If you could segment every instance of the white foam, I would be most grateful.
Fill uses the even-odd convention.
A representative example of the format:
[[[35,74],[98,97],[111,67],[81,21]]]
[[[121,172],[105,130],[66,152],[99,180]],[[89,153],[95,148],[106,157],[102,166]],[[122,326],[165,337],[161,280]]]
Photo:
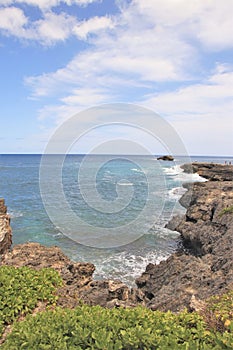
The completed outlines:
[[[204,182],[209,181],[198,174],[196,173],[185,173],[183,169],[182,169],[180,165],[176,165],[170,168],[165,168],[163,169],[166,174],[167,175],[173,177],[174,181],[179,181],[183,183],[186,182]]]
[[[139,169],[135,168],[130,169],[135,172],[142,173],[143,173],[143,171]]]
[[[116,184],[123,186],[131,186],[134,184],[130,182],[119,182]]]
[[[149,263],[157,264],[163,260],[166,260],[170,254],[166,254],[162,252],[156,251],[150,251],[144,255],[139,253],[137,254],[129,253],[125,252],[117,253],[101,261],[101,263],[99,264],[95,262],[96,267],[95,278],[120,279],[124,283],[128,285],[134,285],[135,279],[141,275],[145,271],[146,267]],[[111,266],[111,270],[109,270],[109,266]]]
[[[183,170],[179,165],[175,165],[175,166],[168,168],[163,168],[164,172],[169,176],[174,176],[178,175],[183,172]]]
[[[23,215],[23,213],[19,211],[13,211],[9,210],[8,212],[10,216],[12,219],[20,217],[24,216]]]
[[[181,187],[175,187],[171,189],[168,192],[168,196],[170,200],[172,200],[176,201],[180,199],[183,194],[187,191],[185,188]]]

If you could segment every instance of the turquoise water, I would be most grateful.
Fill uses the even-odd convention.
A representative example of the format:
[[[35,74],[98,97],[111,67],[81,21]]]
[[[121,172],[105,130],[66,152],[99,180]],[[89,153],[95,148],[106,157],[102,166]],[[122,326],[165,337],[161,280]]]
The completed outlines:
[[[175,162],[158,162],[155,157],[132,156],[128,157],[112,156],[110,160],[105,156],[92,156],[86,166],[81,188],[78,177],[83,156],[70,155],[66,157],[62,171],[62,182],[65,198],[72,211],[85,223],[92,227],[93,235],[98,237],[100,229],[111,231],[115,227],[124,227],[125,234],[130,236],[133,230],[138,238],[126,245],[120,245],[113,248],[109,247],[104,249],[83,245],[67,237],[65,230],[69,231],[70,218],[64,211],[64,218],[60,215],[64,224],[62,228],[50,220],[42,202],[39,183],[40,155],[0,155],[0,196],[5,199],[11,218],[14,244],[33,241],[49,246],[54,245],[58,246],[71,258],[76,261],[92,261],[96,266],[95,278],[119,278],[131,286],[135,278],[141,274],[149,262],[156,263],[168,257],[176,248],[178,234],[163,228],[167,221],[175,214],[184,212],[183,208],[177,202],[183,192],[182,183],[202,179],[196,175],[192,176],[183,174],[179,166],[183,161],[182,157]],[[125,204],[122,196],[121,210],[111,212],[114,203],[119,198],[119,192],[130,196],[129,203]],[[233,159],[204,157],[192,157],[192,160],[224,163]],[[143,227],[133,224],[144,207],[150,205],[153,210],[146,213],[142,220]],[[79,236],[88,236],[89,232],[85,225],[75,226]],[[53,193],[54,207],[60,206]],[[106,205],[101,210],[97,209],[103,204]],[[106,208],[109,208],[110,213],[106,213]],[[87,198],[82,194],[87,193]]]

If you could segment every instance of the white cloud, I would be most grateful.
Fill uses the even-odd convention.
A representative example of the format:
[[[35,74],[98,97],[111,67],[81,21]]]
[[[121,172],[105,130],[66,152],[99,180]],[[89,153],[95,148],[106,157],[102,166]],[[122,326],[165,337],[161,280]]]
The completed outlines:
[[[58,14],[53,13],[49,12],[44,13],[43,18],[36,21],[30,23],[28,18],[26,17],[21,9],[14,7],[9,7],[5,8],[0,8],[0,30],[3,30],[6,34],[15,36],[19,38],[39,41],[43,44],[47,45],[51,45],[58,41],[63,41],[69,37],[72,32],[73,28],[77,23],[75,18],[64,13]]]
[[[62,1],[68,5],[76,4],[80,6],[86,6],[92,3],[97,2],[102,2],[102,0],[59,0]]]
[[[232,153],[233,145],[232,131],[233,125],[232,110],[233,112],[233,101],[232,97],[233,85],[233,67],[225,67],[222,65],[216,67],[216,71],[207,79],[201,83],[197,84],[193,84],[167,93],[160,93],[149,96],[144,100],[143,104],[166,117],[180,134],[188,149],[197,154],[221,154],[229,155]]]
[[[68,6],[72,6],[70,5],[75,4],[79,6],[86,6],[92,3],[96,2],[100,2],[102,0],[1,0],[0,6],[15,4],[19,4],[22,3],[28,5],[37,7],[41,9],[42,10],[47,10],[59,5],[63,3],[67,4]]]
[[[37,21],[34,26],[34,38],[37,36],[44,42],[47,44],[51,44],[57,41],[63,41],[69,37],[71,33],[76,22],[75,18],[64,13],[59,14],[57,15],[53,13],[50,12],[45,14],[44,19]]]
[[[101,30],[105,30],[109,28],[113,28],[114,26],[113,21],[108,17],[92,17],[91,19],[84,21],[81,22],[75,26],[73,30],[74,32],[77,36],[78,37],[82,39],[86,39],[89,33],[96,33],[100,31]]]
[[[94,40],[90,41],[91,47],[76,56],[63,68],[51,73],[36,77],[27,78],[27,82],[32,88],[34,97],[56,94],[60,87],[65,85],[67,89],[67,96],[64,96],[62,102],[69,100],[69,93],[75,88],[87,91],[103,88],[109,91],[109,95],[120,89],[120,86],[129,84],[132,88],[131,82],[135,81],[135,87],[145,84],[148,89],[153,89],[153,85],[162,82],[179,82],[199,79],[203,73],[203,69],[200,65],[200,52],[194,39],[198,40],[199,32],[204,33],[200,28],[203,21],[211,22],[211,16],[207,17],[208,13],[218,16],[219,2],[208,0],[204,2],[200,0],[188,3],[184,0],[157,0],[153,1],[147,0],[135,0],[121,8],[122,12],[114,18],[102,17],[95,17],[77,24],[73,27],[73,33],[84,39],[93,31],[97,34]],[[68,17],[61,21],[60,31],[52,40],[63,40],[69,35],[72,25],[68,25],[70,18]],[[227,5],[219,15],[222,19],[222,13],[226,13],[226,18],[229,18],[229,10],[233,3],[226,0]],[[56,16],[51,22],[51,35],[53,32],[53,26]],[[44,30],[41,36],[49,34],[49,30]],[[44,27],[49,26],[45,19]],[[98,30],[102,31],[98,36]],[[67,27],[62,24],[66,23]]]
[[[45,45],[51,45],[59,41],[64,41],[73,35],[80,40],[86,40],[89,46],[72,58],[66,66],[51,73],[26,78],[26,83],[31,87],[33,99],[48,96],[57,99],[55,105],[43,107],[39,115],[44,118],[52,115],[58,122],[83,108],[99,103],[119,101],[135,102],[139,101],[168,117],[186,138],[189,144],[192,139],[192,130],[199,133],[204,145],[205,133],[210,130],[209,139],[217,137],[218,123],[222,134],[226,133],[227,140],[231,140],[229,133],[232,114],[233,69],[225,65],[221,60],[232,55],[232,51],[226,51],[229,55],[220,55],[219,64],[216,66],[217,52],[233,49],[233,23],[232,19],[233,7],[233,0],[197,0],[193,1],[181,0],[148,0],[118,1],[121,12],[112,17],[92,17],[80,22],[77,18],[64,13],[56,14],[52,8],[61,4],[84,6],[97,0],[30,0],[12,0],[12,5],[21,2],[37,6],[42,9],[40,20],[32,22],[16,7],[0,9],[8,11],[5,17],[0,16],[0,28],[10,35],[36,40]],[[10,2],[5,0],[6,6]],[[212,71],[215,65],[216,71]]]
[[[233,23],[232,18],[233,8],[233,4],[232,0],[226,0],[222,1],[216,0],[199,0],[186,2],[186,0],[156,0],[152,1],[148,0],[133,0],[132,11],[138,11],[142,16],[146,16],[153,22],[168,28],[172,28],[177,31],[184,37],[189,38],[193,38],[201,42],[203,46],[216,51],[233,47],[233,38],[231,34],[233,31]]]
[[[222,113],[223,109],[232,115],[233,105],[232,95],[233,87],[233,68],[227,67],[221,65],[216,67],[216,71],[207,80],[197,84],[192,84],[186,87],[180,88],[169,92],[154,94],[145,98],[144,103],[147,105],[163,114],[172,116],[181,117],[195,116],[195,118],[201,118],[206,114],[218,115],[222,117]]]
[[[89,105],[90,106],[98,104],[104,102],[109,98],[104,90],[90,89],[77,89],[73,91],[73,94],[62,99],[62,103],[63,101],[66,105],[73,106],[85,106]]]
[[[14,7],[9,7],[11,8],[0,8],[0,30],[2,30],[6,32],[6,33],[10,35],[14,35],[18,36],[22,35],[23,29],[23,28],[28,22],[28,21],[22,10],[18,8]]]

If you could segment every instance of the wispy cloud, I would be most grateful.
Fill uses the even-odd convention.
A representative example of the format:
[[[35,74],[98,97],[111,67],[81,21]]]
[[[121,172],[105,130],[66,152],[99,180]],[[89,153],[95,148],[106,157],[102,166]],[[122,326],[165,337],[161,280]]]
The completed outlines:
[[[24,4],[37,7],[43,10],[45,9],[47,10],[59,5],[63,3],[69,6],[75,4],[79,6],[86,6],[92,3],[97,2],[101,2],[101,0],[48,0],[50,1],[46,0],[1,0],[1,4],[0,5],[22,4]]]

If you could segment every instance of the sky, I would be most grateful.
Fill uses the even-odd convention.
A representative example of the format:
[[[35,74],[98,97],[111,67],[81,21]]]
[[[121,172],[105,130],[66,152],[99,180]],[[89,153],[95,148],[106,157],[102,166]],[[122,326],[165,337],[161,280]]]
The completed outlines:
[[[212,155],[233,156],[233,150],[233,4],[233,0],[52,0],[0,0],[0,153],[43,153],[54,132],[67,120],[74,115],[89,108],[106,104],[126,103],[144,107],[158,114],[169,123],[182,140],[189,155]],[[112,125],[98,130],[90,135],[98,146],[107,135],[109,139],[117,139],[123,134],[131,135],[137,142],[137,137],[142,141],[144,136],[126,129],[120,131]],[[80,118],[80,128],[92,129],[91,118]],[[88,137],[79,146],[80,153],[90,152]],[[156,145],[152,151],[156,154],[160,152]],[[132,113],[132,125],[135,120]],[[108,123],[112,122],[111,115]]]

